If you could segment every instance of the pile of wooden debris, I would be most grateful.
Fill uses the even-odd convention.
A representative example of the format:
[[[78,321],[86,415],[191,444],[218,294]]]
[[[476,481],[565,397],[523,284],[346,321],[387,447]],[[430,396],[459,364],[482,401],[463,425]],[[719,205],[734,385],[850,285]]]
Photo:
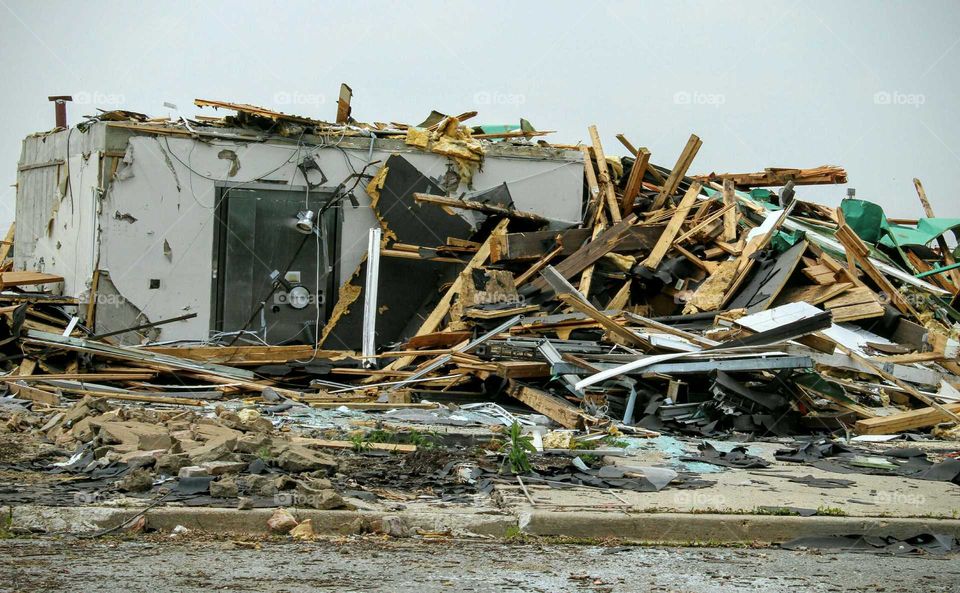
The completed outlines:
[[[620,158],[607,157],[596,128],[590,127],[590,146],[540,145],[581,151],[585,162],[583,223],[575,228],[551,229],[546,218],[494,202],[417,191],[408,196],[426,212],[455,209],[477,211],[483,221],[477,232],[428,246],[406,242],[396,220],[380,215],[366,262],[342,291],[318,344],[297,346],[128,346],[83,326],[83,305],[34,288],[59,279],[39,273],[6,271],[1,274],[3,382],[13,397],[54,408],[71,399],[86,397],[197,407],[227,398],[246,398],[251,406],[287,400],[314,406],[375,410],[475,401],[521,402],[564,427],[582,429],[612,424],[645,436],[665,431],[712,435],[734,430],[758,435],[851,432],[873,435],[923,430],[960,420],[956,297],[960,286],[960,270],[944,234],[960,227],[960,221],[935,218],[918,180],[923,219],[887,220],[877,205],[850,197],[837,209],[804,201],[796,194],[803,185],[846,183],[846,174],[841,168],[769,169],[759,173],[687,175],[702,142],[693,135],[671,169],[653,165],[649,151],[619,137],[629,154]],[[393,261],[462,263],[459,274],[432,296],[426,313],[407,322],[411,329],[402,345],[376,343],[377,282]],[[467,177],[490,134],[460,126],[461,118],[438,117],[429,127],[383,125],[411,145],[449,156]],[[376,208],[401,197],[384,190],[404,164],[390,159],[366,186]],[[364,352],[330,349],[339,330],[348,324],[362,325],[366,339]],[[254,126],[262,117],[276,125],[275,112],[210,103],[238,110],[233,126]],[[322,122],[284,119],[284,124],[323,128]],[[388,307],[394,295],[380,295],[379,307]],[[520,130],[513,135],[526,139],[542,133]]]

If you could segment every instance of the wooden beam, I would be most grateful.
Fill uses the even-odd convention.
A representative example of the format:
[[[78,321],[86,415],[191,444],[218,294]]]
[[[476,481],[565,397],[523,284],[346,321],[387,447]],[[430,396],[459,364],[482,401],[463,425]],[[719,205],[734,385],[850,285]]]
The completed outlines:
[[[784,168],[768,168],[761,172],[749,173],[732,173],[700,175],[692,177],[704,183],[729,180],[739,187],[759,187],[782,186],[791,180],[796,185],[842,184],[847,182],[847,173],[843,168],[829,165],[808,169]]]
[[[722,198],[725,206],[732,206],[734,207],[724,212],[724,223],[723,240],[727,242],[732,242],[736,241],[737,235],[737,223],[738,213],[735,208],[736,204],[735,190],[734,185],[732,180],[725,179],[723,185]]]
[[[31,271],[10,271],[0,273],[0,290],[13,286],[38,285],[61,282],[65,279],[61,276]]]
[[[290,442],[310,447],[344,449],[354,449],[357,445],[352,441],[334,440],[314,438],[298,437],[293,437]],[[362,442],[363,449],[404,453],[411,453],[417,451],[417,446],[410,444],[369,442]]]
[[[549,223],[549,219],[532,212],[516,210],[498,205],[450,197],[419,193],[413,193],[414,199],[417,203],[426,203],[460,209],[477,211],[489,214],[530,221],[545,225]]]
[[[314,355],[314,346],[310,345],[296,346],[233,346],[229,347],[211,346],[172,347],[166,346],[149,346],[142,349],[153,353],[178,357],[192,360],[236,366],[247,366],[271,364],[280,364],[293,360],[309,358]],[[354,352],[333,350],[318,350],[317,359],[334,359],[355,356]]]
[[[946,421],[950,418],[949,414],[955,414],[960,413],[960,402],[944,406],[948,413],[934,407],[927,407],[887,416],[870,418],[858,421],[855,425],[855,431],[861,435],[895,434],[901,432],[930,427]]]
[[[544,391],[510,380],[509,387],[507,391],[508,395],[522,402],[539,413],[544,415],[567,429],[577,429],[595,423],[594,419],[563,399]]]
[[[591,263],[583,272],[578,288],[579,292],[586,297],[588,296],[592,285],[592,281],[595,267],[595,263]],[[595,241],[598,236],[602,233],[606,226],[602,220],[594,225],[591,241]]]
[[[630,155],[634,157],[638,155],[638,149],[626,138],[624,134],[621,133],[616,135],[617,140],[626,148]]]
[[[648,167],[651,154],[649,150],[641,148],[637,154],[636,159],[631,170],[622,196],[621,207],[624,217],[632,212],[635,200],[639,194],[641,189],[644,175]]]
[[[685,147],[678,158],[677,162],[663,185],[660,192],[651,206],[651,210],[657,210],[663,207],[667,201],[676,191],[680,183],[688,170],[702,143],[702,141],[692,133]]]
[[[515,286],[519,288],[533,277],[563,251],[564,248],[560,240],[560,236],[558,235],[557,246],[546,254],[521,274],[515,278]]]
[[[93,271],[89,296],[89,301],[86,308],[86,314],[84,320],[85,325],[93,331],[95,327],[96,306],[98,298],[98,291],[100,275],[101,273],[99,269]]]
[[[591,124],[588,129],[594,151],[596,156],[599,175],[598,181],[600,185],[601,190],[604,194],[606,203],[610,213],[611,221],[614,223],[619,222],[622,218],[619,205],[616,200],[615,189],[610,175],[608,166],[596,126]]]

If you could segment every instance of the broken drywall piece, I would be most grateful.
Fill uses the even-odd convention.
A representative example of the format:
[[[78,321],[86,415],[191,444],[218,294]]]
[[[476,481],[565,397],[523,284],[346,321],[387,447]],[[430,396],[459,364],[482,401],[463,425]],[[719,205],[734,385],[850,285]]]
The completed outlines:
[[[237,153],[235,151],[228,149],[223,149],[218,154],[219,159],[230,161],[230,168],[226,175],[229,177],[235,177],[240,168],[240,165]]]

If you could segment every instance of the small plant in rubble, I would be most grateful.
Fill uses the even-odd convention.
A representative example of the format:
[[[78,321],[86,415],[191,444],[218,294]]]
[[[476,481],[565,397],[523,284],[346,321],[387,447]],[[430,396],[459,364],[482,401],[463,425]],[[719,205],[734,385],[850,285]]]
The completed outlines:
[[[509,463],[511,471],[516,474],[525,474],[531,472],[531,466],[529,458],[529,453],[535,453],[536,449],[532,442],[532,437],[522,434],[522,429],[518,422],[514,422],[511,426],[509,432],[510,441],[507,456],[504,463]]]

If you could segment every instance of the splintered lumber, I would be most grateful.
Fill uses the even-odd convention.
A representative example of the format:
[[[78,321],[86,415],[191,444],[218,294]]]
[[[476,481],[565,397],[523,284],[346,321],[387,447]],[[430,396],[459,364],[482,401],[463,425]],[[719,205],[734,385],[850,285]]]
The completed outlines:
[[[12,286],[40,285],[44,284],[61,282],[65,279],[61,276],[30,271],[10,271],[0,273],[0,290],[4,290]]]
[[[721,306],[726,306],[733,298],[749,274],[756,260],[751,256],[767,246],[773,236],[789,216],[797,202],[794,201],[779,213],[765,233],[750,240],[744,247],[737,259],[737,271],[722,300]]]
[[[505,232],[509,222],[509,218],[500,221],[492,231],[490,235],[477,251],[461,273],[456,278],[434,309],[421,325],[414,337],[426,335],[437,331],[450,309],[454,297],[461,292],[464,275],[469,276],[469,272],[482,266],[490,256],[492,239]],[[408,365],[415,360],[416,356],[405,356],[395,360],[384,368],[384,370],[398,370]]]
[[[664,229],[657,243],[652,250],[650,254],[641,264],[649,269],[655,270],[671,247],[697,197],[701,190],[701,184],[694,182],[688,189],[667,225]]]
[[[703,142],[696,135],[691,134],[687,144],[681,153],[674,167],[662,187],[660,192],[655,199],[651,207],[651,211],[657,210],[663,207],[671,196],[675,193]]]
[[[539,413],[544,415],[567,429],[575,429],[595,423],[595,419],[585,413],[565,400],[550,393],[518,383],[511,379],[507,392],[512,397],[520,401]]]
[[[8,387],[12,395],[20,399],[30,400],[39,403],[54,406],[60,405],[60,397],[58,394],[32,387],[25,384],[21,381],[17,382],[10,382]]]
[[[112,399],[122,401],[132,401],[157,404],[163,404],[199,407],[205,406],[208,402],[202,400],[172,396],[144,394],[139,394],[132,392],[118,392],[87,389],[58,386],[43,386],[44,388],[53,389],[61,392],[104,399]]]
[[[836,323],[883,316],[886,308],[878,301],[874,292],[865,286],[859,286],[846,291],[842,295],[831,298],[823,302],[824,308],[831,311],[833,315],[833,319]]]
[[[585,296],[589,295],[590,290],[592,286],[592,282],[595,264],[590,264],[583,272],[579,286],[579,292]],[[603,221],[596,223],[593,229],[592,240],[593,242],[602,233],[606,226]]]
[[[783,168],[766,168],[763,172],[747,173],[728,173],[720,174],[712,173],[708,175],[693,176],[694,179],[704,182],[731,181],[738,187],[744,188],[759,187],[782,186],[791,180],[796,185],[841,184],[847,183],[847,173],[843,168],[829,165],[807,169]]]
[[[849,226],[844,223],[839,226],[835,236],[844,246],[847,257],[852,259],[880,289],[898,310],[914,319],[920,319],[920,315],[898,291],[881,271],[877,269],[869,257],[869,249]],[[850,273],[854,273],[853,268]]]
[[[598,180],[601,190],[604,194],[605,201],[610,213],[611,221],[615,223],[620,221],[622,218],[619,205],[616,200],[615,189],[609,173],[609,169],[596,126],[591,124],[588,129],[597,163],[599,175]]]
[[[404,347],[409,349],[416,350],[427,348],[452,347],[471,337],[471,332],[467,331],[459,331],[457,332],[433,332],[426,334],[415,336],[408,340]]]
[[[926,218],[934,218],[935,215],[921,182],[918,178],[914,178],[913,182],[925,214]],[[956,263],[952,253],[943,235],[939,235],[936,240],[945,264],[950,265]],[[949,276],[954,286],[960,287],[960,270],[949,270]]]
[[[641,148],[635,152],[636,156],[636,160],[633,165],[624,190],[621,203],[621,209],[624,217],[632,212],[636,198],[637,198],[642,187],[643,177],[649,165],[649,161],[651,156],[651,152],[645,148]]]
[[[557,246],[532,265],[515,279],[515,286],[520,287],[536,275],[541,270],[563,251],[563,245],[559,241],[559,235]]]
[[[414,200],[418,203],[428,203],[448,207],[481,212],[510,218],[531,221],[545,226],[550,220],[532,212],[516,210],[499,205],[457,198],[421,193],[413,193]]]
[[[775,299],[774,304],[780,304],[803,301],[813,305],[817,305],[840,295],[854,286],[853,283],[845,282],[837,282],[829,285],[815,285],[785,288]]]
[[[856,421],[855,430],[860,435],[894,434],[907,431],[925,428],[950,420],[950,414],[960,414],[960,402],[943,406],[944,410],[933,407],[925,407],[887,416],[880,416]]]
[[[888,381],[896,385],[915,398],[928,406],[932,407],[947,416],[955,422],[960,422],[960,414],[946,408],[930,397],[920,392],[911,386],[885,370],[868,359],[855,353],[843,345],[837,344],[837,348],[846,354],[856,362],[866,367],[879,376]]]
[[[566,257],[572,255],[582,248],[592,236],[591,228],[576,228],[556,231],[543,231],[507,233],[492,238],[490,263],[535,261],[554,248],[559,240],[563,248],[559,255]],[[628,227],[621,240],[614,246],[613,251],[620,252],[649,251],[655,244],[663,229],[664,225],[635,225]]]
[[[728,212],[733,211],[736,205],[734,202],[730,204],[724,204],[721,208],[707,216],[697,223],[687,231],[675,239],[674,243],[680,243],[689,239],[698,233],[703,231],[722,216],[725,217]],[[709,205],[710,201],[705,201],[703,205]]]
[[[142,349],[114,346],[104,343],[34,330],[28,330],[23,342],[90,354],[111,359],[130,361],[146,368],[167,371],[183,371],[195,374],[210,382],[236,384],[252,391],[262,391],[268,388],[288,397],[300,397],[298,391],[273,386],[268,382],[256,382],[256,374],[246,370],[209,363],[195,361],[175,356],[160,354]]]

